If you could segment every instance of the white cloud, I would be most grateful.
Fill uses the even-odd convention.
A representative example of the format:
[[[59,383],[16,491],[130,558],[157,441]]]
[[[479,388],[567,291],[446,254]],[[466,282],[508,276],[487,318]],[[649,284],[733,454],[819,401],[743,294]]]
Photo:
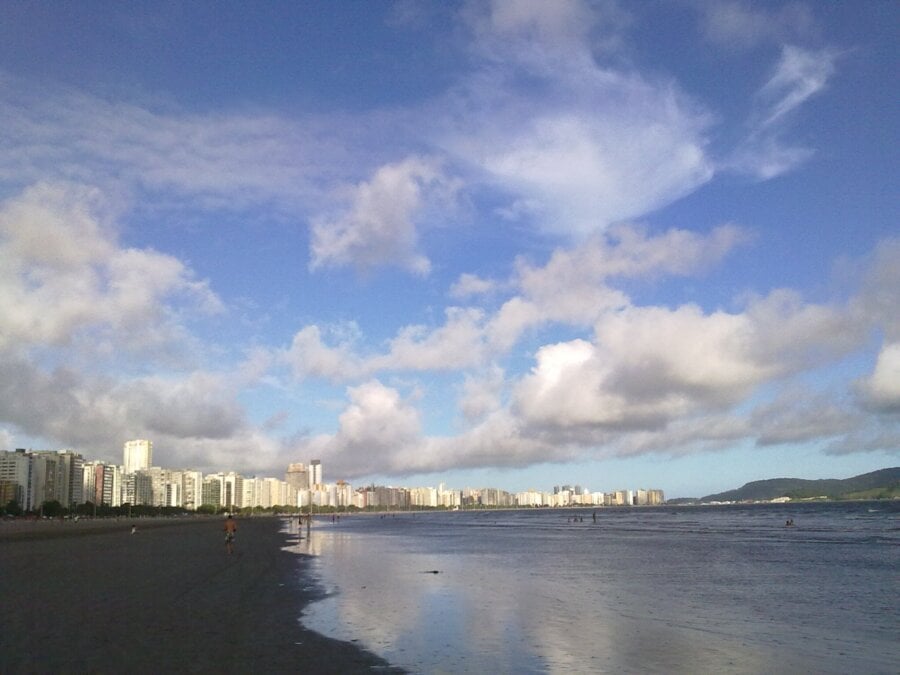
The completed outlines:
[[[701,12],[704,35],[712,42],[727,49],[747,49],[765,42],[783,42],[807,35],[815,31],[815,22],[811,13],[806,6],[792,2],[777,8],[771,8],[755,3],[742,2],[735,0],[707,0],[696,5]]]
[[[861,346],[867,329],[856,326],[848,313],[800,302],[796,295],[780,291],[750,303],[744,313],[730,314],[719,311],[707,314],[691,304],[671,310],[660,307],[632,307],[603,314],[595,325],[595,343],[579,340],[544,346],[537,352],[535,368],[515,388],[514,407],[530,425],[562,433],[567,439],[574,429],[589,439],[607,430],[654,432],[682,419],[719,413],[746,400],[760,387],[829,362]],[[775,435],[785,436],[786,421]]]
[[[371,380],[358,386],[348,388],[349,405],[340,416],[338,430],[332,435],[324,434],[299,442],[297,450],[308,456],[320,457],[336,475],[355,477],[373,473],[402,472],[406,468],[397,460],[401,455],[420,445],[422,438],[418,411],[402,398],[397,390],[386,386],[376,380]]]
[[[713,168],[705,153],[702,133],[709,121],[670,87],[656,87],[633,77],[592,72],[574,82],[553,82],[546,98],[537,103],[532,95],[516,93],[494,82],[476,83],[470,97],[484,100],[471,111],[468,98],[460,101],[459,128],[443,140],[449,151],[487,171],[488,179],[515,196],[514,203],[527,196],[535,220],[543,230],[580,237],[601,230],[612,223],[648,213],[688,193],[711,178]],[[491,114],[480,115],[485,107]]]
[[[834,62],[836,58],[836,54],[828,50],[814,52],[791,46],[785,46],[775,72],[761,90],[760,97],[766,112],[762,124],[768,126],[778,121],[824,88],[835,70]]]
[[[308,326],[295,334],[291,347],[281,356],[291,367],[295,377],[299,379],[310,376],[342,381],[369,376],[380,371],[429,371],[452,370],[480,365],[486,358],[482,324],[483,316],[481,310],[449,307],[446,311],[445,324],[433,329],[419,325],[404,326],[390,342],[384,354],[360,355],[354,351],[355,341],[341,341],[335,346],[329,346],[323,341],[320,329],[316,326]]]
[[[877,244],[872,254],[862,261],[863,270],[862,288],[859,294],[850,303],[859,323],[879,325],[884,332],[888,342],[900,342],[900,295],[897,291],[900,286],[900,238],[886,238]]]
[[[431,438],[413,453],[407,452],[403,459],[403,464],[410,467],[408,473],[445,470],[449,468],[506,467],[521,467],[547,461],[567,461],[584,453],[585,448],[558,442],[558,439],[545,440],[538,434],[531,434],[521,420],[507,410],[499,410],[490,414],[474,427],[455,437],[441,437]]]
[[[339,381],[357,377],[366,370],[361,359],[353,353],[353,345],[349,342],[343,342],[335,347],[330,347],[323,343],[321,329],[314,325],[303,328],[295,334],[291,346],[283,355],[284,360],[291,366],[294,377],[300,379],[311,376]]]
[[[531,425],[553,429],[579,428],[615,430],[656,429],[679,417],[694,414],[701,410],[723,408],[735,403],[775,372],[773,368],[754,362],[749,353],[749,330],[744,317],[722,314],[704,315],[695,307],[686,306],[674,311],[657,308],[631,308],[602,317],[596,326],[597,344],[581,340],[542,347],[536,355],[536,367],[520,383],[515,392],[515,407]]]
[[[753,328],[753,342],[752,355],[761,361],[779,364],[779,371],[791,373],[818,366],[844,356],[862,345],[870,329],[871,323],[860,323],[857,316],[847,307],[821,305],[804,302],[797,292],[779,288],[763,298],[755,298],[748,303],[746,315]]]
[[[866,405],[880,411],[887,412],[900,413],[900,342],[894,342],[883,346],[878,355],[874,370],[871,375],[860,382],[859,387]]]
[[[472,421],[479,420],[501,408],[501,397],[505,383],[505,373],[498,365],[493,364],[487,371],[477,376],[469,374],[465,377],[461,396],[458,404],[461,411],[467,420]]]
[[[495,0],[488,3],[470,3],[464,14],[474,37],[473,48],[482,56],[491,61],[503,63],[514,60],[540,70],[547,70],[551,64],[562,64],[589,57],[588,38],[601,17],[585,3],[578,0],[561,0],[554,2],[543,2],[539,0]]]
[[[449,292],[450,297],[457,299],[464,299],[469,297],[489,294],[497,289],[498,284],[492,280],[484,279],[476,275],[468,273],[462,273],[459,278],[452,286]]]
[[[764,180],[769,179],[791,170],[811,156],[811,149],[789,145],[783,139],[788,121],[794,112],[810,98],[823,90],[834,73],[837,54],[830,50],[811,51],[792,46],[785,46],[774,72],[758,93],[755,112],[750,122],[751,130],[745,139],[734,151],[731,158],[722,164],[741,171],[751,173]]]
[[[334,112],[326,118],[307,115],[298,120],[268,110],[225,110],[207,114],[190,112],[175,105],[135,100],[116,100],[42,82],[30,82],[9,77],[5,83],[0,101],[0,182],[20,187],[40,181],[68,181],[100,186],[108,193],[151,197],[142,205],[152,209],[174,207],[186,210],[218,209],[232,211],[260,205],[281,216],[324,206],[323,191],[357,170],[358,160],[349,149],[365,147],[368,136],[380,122],[370,118],[366,124]]]
[[[731,224],[715,228],[706,236],[683,230],[673,229],[655,236],[649,236],[640,227],[615,226],[603,235],[598,235],[574,247],[556,250],[544,266],[534,266],[522,260],[518,261],[512,285],[520,290],[521,295],[513,297],[504,304],[488,326],[490,343],[502,351],[512,346],[524,330],[543,323],[558,322],[576,326],[589,326],[600,316],[614,310],[625,308],[630,304],[628,297],[611,285],[616,278],[649,279],[672,275],[687,276],[701,276],[735,248],[748,240],[749,233]]]
[[[756,437],[756,443],[761,446],[791,443],[803,443],[813,440],[832,438],[845,435],[852,432],[860,426],[861,417],[847,406],[841,404],[840,396],[833,392],[809,392],[800,387],[792,386],[784,389],[772,402],[756,407],[749,418],[749,426]]]
[[[439,203],[452,204],[459,183],[447,178],[434,161],[411,156],[400,163],[385,165],[376,170],[370,181],[361,183],[350,190],[348,210],[335,217],[321,217],[313,220],[312,233],[312,268],[331,266],[351,265],[365,271],[383,265],[397,265],[423,277],[430,272],[430,262],[418,249],[418,218]]]
[[[446,311],[446,322],[432,332],[421,326],[410,326],[403,329],[390,343],[389,353],[383,357],[376,357],[370,360],[369,367],[375,369],[446,370],[463,368],[480,365],[487,356],[483,335],[483,314],[481,310],[450,307]]]
[[[581,2],[543,2],[523,1],[471,5],[465,15],[472,33],[472,47],[478,58],[475,70],[428,110],[434,142],[465,165],[478,167],[477,180],[501,189],[510,199],[496,210],[508,216],[523,217],[546,232],[579,237],[604,229],[610,224],[648,213],[690,192],[712,178],[713,164],[706,151],[706,133],[712,122],[708,113],[670,82],[648,80],[633,70],[604,68],[594,56],[617,43],[623,17],[611,3],[601,9]]]
[[[123,248],[116,241],[114,223],[105,219],[105,202],[100,190],[71,185],[39,184],[0,205],[0,313],[4,318],[0,348],[24,348],[30,345],[68,345],[89,333],[92,340],[107,340],[120,347],[145,348],[175,342],[182,332],[170,313],[174,303],[183,299],[197,312],[221,312],[222,304],[205,282],[194,279],[190,270],[175,258],[154,251]]]
[[[331,346],[325,344],[317,326],[306,327],[295,335],[292,346],[284,355],[296,377],[315,376],[337,381],[370,376],[381,371],[412,370],[448,370],[481,366],[494,357],[504,354],[515,345],[524,331],[558,323],[578,327],[590,327],[601,315],[630,306],[628,296],[610,285],[611,280],[619,278],[651,279],[669,275],[701,275],[749,237],[747,233],[734,225],[723,225],[704,235],[673,229],[653,237],[635,226],[619,226],[571,248],[556,250],[544,266],[536,266],[519,259],[512,279],[501,282],[462,277],[465,290],[513,288],[521,292],[508,300],[492,315],[478,308],[447,307],[444,324],[433,328],[422,325],[410,325],[400,329],[382,354],[356,354],[354,342],[344,341]]]
[[[249,454],[260,446],[277,453],[278,443],[264,439],[250,426],[236,397],[246,372],[235,375],[194,370],[191,365],[198,342],[185,323],[185,318],[223,311],[221,300],[178,259],[153,250],[123,247],[118,240],[119,210],[103,190],[72,184],[38,184],[0,205],[0,313],[4,318],[0,336],[0,418],[18,434],[79,449],[91,457],[119,460],[123,438],[152,437],[160,451],[158,457],[175,467],[190,462],[207,469],[224,466],[251,467],[258,459]],[[133,375],[154,370],[167,375]]]
[[[0,355],[0,418],[32,436],[54,439],[65,439],[65,443],[97,453],[121,446],[122,439],[133,437],[165,438],[171,441],[203,438],[217,442],[230,437],[246,427],[242,410],[233,399],[234,391],[223,376],[198,372],[179,377],[116,378],[91,374],[67,368],[58,368],[48,373],[26,360],[9,355]]]

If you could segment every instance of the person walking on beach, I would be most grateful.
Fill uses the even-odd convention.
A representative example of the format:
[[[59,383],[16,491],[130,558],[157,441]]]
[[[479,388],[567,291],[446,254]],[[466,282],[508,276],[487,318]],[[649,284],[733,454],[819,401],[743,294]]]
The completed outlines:
[[[225,540],[226,550],[228,554],[233,554],[233,544],[234,538],[237,528],[236,523],[231,514],[228,514],[225,521],[223,529],[225,532]]]

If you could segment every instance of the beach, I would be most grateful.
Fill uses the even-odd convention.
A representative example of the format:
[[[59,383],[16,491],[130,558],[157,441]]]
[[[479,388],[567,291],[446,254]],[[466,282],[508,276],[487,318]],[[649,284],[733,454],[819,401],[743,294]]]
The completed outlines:
[[[279,518],[263,517],[240,519],[233,555],[225,554],[221,518],[208,518],[0,523],[0,597],[3,601],[0,637],[0,671],[6,675],[21,673],[108,673],[122,671],[138,673],[350,672],[397,672],[384,661],[349,642],[330,639],[303,628],[298,620],[301,609],[322,594],[308,576],[308,558],[283,551],[288,540]]]

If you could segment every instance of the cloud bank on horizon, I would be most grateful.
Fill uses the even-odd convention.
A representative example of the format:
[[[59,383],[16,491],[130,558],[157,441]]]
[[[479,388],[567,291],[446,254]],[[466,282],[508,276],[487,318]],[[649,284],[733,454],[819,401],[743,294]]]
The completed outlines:
[[[900,238],[890,139],[896,141],[896,105],[881,89],[895,59],[883,14],[898,14],[890,4],[856,8],[855,23],[810,4],[692,3],[654,6],[520,0],[512,2],[232,8],[214,20],[199,9],[150,18],[122,5],[4,7],[7,46],[0,51],[0,403],[0,447],[73,447],[92,457],[118,460],[124,439],[152,437],[161,465],[279,475],[289,462],[321,457],[333,478],[405,477],[463,470],[521,470],[559,462],[578,467],[609,458],[665,457],[677,473],[678,458],[742,447],[748,455],[771,446],[811,458],[871,456],[873,468],[897,457],[900,443]],[[101,37],[111,29],[125,41],[120,53]],[[222,38],[199,41],[204,21]],[[24,50],[43,55],[37,66],[16,56]],[[259,10],[258,22],[246,27],[239,13]],[[278,55],[259,46],[268,40],[284,48]],[[71,41],[53,39],[73,24]]]

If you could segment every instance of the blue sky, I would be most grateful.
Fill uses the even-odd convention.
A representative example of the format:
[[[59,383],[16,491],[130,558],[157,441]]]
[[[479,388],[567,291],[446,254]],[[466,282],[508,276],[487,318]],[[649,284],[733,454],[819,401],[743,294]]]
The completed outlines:
[[[9,2],[0,7],[0,415],[0,447],[75,448],[92,458],[120,460],[124,440],[151,437],[158,465],[279,476],[289,462],[322,458],[328,480],[527,489],[574,482],[596,490],[660,487],[670,496],[697,496],[776,476],[844,477],[896,464],[900,447],[900,248],[897,188],[897,3],[520,2],[92,3]]]

